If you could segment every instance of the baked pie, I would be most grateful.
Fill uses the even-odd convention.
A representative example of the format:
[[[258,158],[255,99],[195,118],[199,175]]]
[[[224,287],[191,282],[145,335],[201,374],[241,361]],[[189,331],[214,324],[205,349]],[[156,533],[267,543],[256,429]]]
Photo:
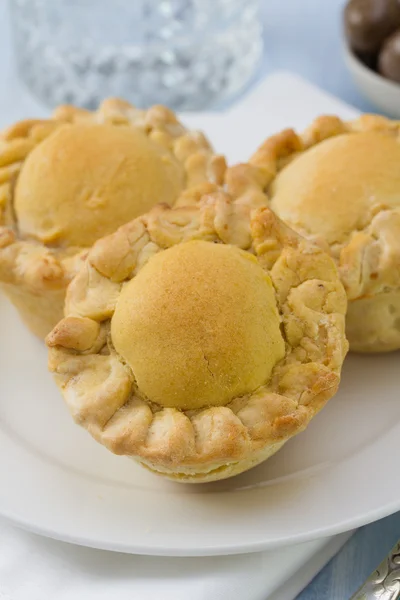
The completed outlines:
[[[289,129],[269,138],[252,157],[249,165],[238,165],[228,173],[228,187],[233,194],[264,191],[269,195],[270,207],[292,228],[312,240],[331,253],[337,264],[349,300],[346,327],[351,350],[362,352],[382,352],[400,349],[400,123],[379,116],[365,115],[349,123],[332,116],[319,117],[301,136]]]
[[[134,458],[149,469],[176,481],[205,482],[231,477],[256,465],[278,451],[288,439],[304,429],[312,418],[336,392],[347,347],[344,330],[347,299],[333,260],[324,251],[288,228],[266,206],[258,206],[259,195],[255,194],[255,208],[251,208],[250,193],[234,201],[221,190],[203,196],[195,205],[171,208],[161,204],[95,243],[67,291],[65,317],[48,336],[49,366],[75,421],[112,452]]]
[[[0,244],[0,282],[3,289],[18,309],[23,319],[35,334],[43,338],[62,317],[65,290],[87,250],[98,239],[110,233],[160,202],[173,203],[183,190],[197,190],[222,181],[225,169],[224,157],[215,155],[202,133],[188,131],[166,107],[154,106],[147,110],[138,110],[123,100],[107,99],[95,113],[69,106],[62,106],[56,109],[51,119],[22,121],[3,131],[0,137]]]

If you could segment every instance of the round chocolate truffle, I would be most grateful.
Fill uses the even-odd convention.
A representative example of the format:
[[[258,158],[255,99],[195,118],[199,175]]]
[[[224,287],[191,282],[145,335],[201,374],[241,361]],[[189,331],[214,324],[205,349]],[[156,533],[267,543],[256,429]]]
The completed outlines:
[[[347,4],[344,11],[344,19],[345,31],[347,39],[351,48],[357,52],[371,54],[377,53],[385,39],[388,36],[400,26],[400,0],[350,0]]]
[[[378,58],[378,70],[384,77],[400,83],[400,29],[399,29],[394,33],[385,41]]]

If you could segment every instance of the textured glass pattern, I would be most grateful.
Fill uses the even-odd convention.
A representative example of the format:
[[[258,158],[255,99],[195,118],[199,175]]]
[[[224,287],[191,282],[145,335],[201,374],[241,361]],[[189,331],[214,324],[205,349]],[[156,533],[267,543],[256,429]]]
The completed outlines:
[[[113,0],[11,0],[12,14],[17,62],[21,76],[36,95],[50,105],[68,102],[93,109],[104,96],[123,96],[140,107],[161,102],[175,109],[199,110],[213,105],[241,90],[252,76],[262,51],[262,31],[257,0]]]

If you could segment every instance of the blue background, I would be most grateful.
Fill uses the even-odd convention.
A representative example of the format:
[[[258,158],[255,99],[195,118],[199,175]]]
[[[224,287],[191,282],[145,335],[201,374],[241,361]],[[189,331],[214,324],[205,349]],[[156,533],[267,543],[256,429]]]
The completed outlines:
[[[298,74],[365,112],[376,112],[376,110],[356,89],[344,62],[343,55],[342,13],[346,1],[342,0],[261,0],[262,12],[265,31],[264,41],[265,47],[264,57],[258,77],[280,69],[288,70]]]

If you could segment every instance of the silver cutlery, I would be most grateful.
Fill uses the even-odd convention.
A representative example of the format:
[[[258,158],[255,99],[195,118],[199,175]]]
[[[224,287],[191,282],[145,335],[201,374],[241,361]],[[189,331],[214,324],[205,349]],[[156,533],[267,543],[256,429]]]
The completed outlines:
[[[400,599],[400,540],[387,556],[357,592],[354,594],[350,600],[396,600]]]

